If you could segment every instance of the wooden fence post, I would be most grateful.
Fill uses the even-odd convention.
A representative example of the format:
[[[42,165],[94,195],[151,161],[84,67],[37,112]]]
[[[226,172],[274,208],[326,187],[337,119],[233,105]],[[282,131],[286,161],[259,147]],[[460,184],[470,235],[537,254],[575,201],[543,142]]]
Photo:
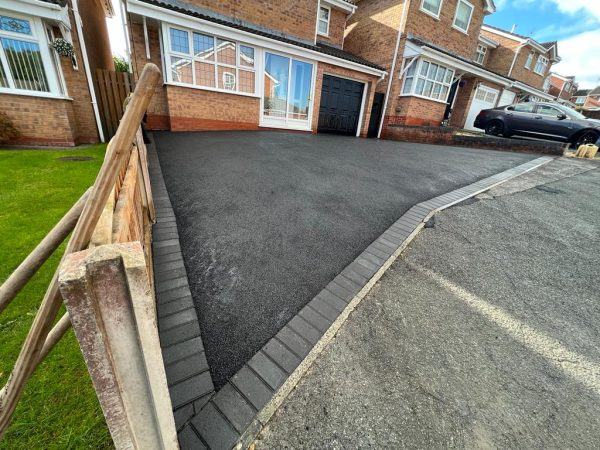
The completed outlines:
[[[60,290],[68,311],[113,440],[117,449],[178,449],[178,443],[156,324],[155,302],[151,291],[143,249],[138,241],[128,243],[104,245],[68,255],[61,266],[59,277]]]

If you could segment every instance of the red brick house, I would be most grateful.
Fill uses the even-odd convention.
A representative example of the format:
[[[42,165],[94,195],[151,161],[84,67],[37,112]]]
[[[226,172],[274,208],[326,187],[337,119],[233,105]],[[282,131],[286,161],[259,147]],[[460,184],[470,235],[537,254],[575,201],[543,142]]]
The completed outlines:
[[[3,0],[0,4],[0,111],[4,113],[0,120],[9,120],[20,134],[4,140],[3,144],[72,146],[84,143],[96,143],[102,139],[101,125],[91,75],[96,68],[111,69],[113,65],[105,17],[112,14],[110,0]],[[56,38],[62,38],[73,44],[74,58],[60,57],[51,45]]]
[[[387,74],[375,63],[346,50],[344,39],[346,21],[361,8],[345,0],[284,0],[276,2],[251,1],[165,0],[127,0],[127,23],[134,74],[138,75],[146,62],[153,62],[163,69],[163,84],[158,89],[148,111],[148,128],[178,131],[195,130],[228,130],[273,128],[317,132],[333,132],[352,135],[366,135],[375,87]]]
[[[575,104],[570,100],[578,90],[578,85],[575,80],[575,76],[565,76],[555,73],[551,73],[547,79],[549,86],[548,93],[553,96],[556,101],[567,105],[571,107],[575,107]]]
[[[597,88],[591,89],[577,90],[573,95],[571,100],[579,109],[588,110],[598,110],[600,107],[600,86],[595,87]]]
[[[344,44],[346,49],[378,64],[389,72],[390,76],[376,87],[383,100],[385,112],[379,128],[384,131],[389,124],[438,126],[443,123],[458,127],[471,128],[474,118],[481,109],[495,106],[501,103],[510,104],[516,100],[531,97],[550,100],[550,96],[543,91],[543,85],[552,61],[558,61],[555,43],[546,46],[513,34],[483,26],[484,18],[495,11],[493,0],[362,0],[357,2],[358,10],[348,21]],[[525,47],[534,51],[541,56],[530,68],[521,67],[520,58],[527,58]]]

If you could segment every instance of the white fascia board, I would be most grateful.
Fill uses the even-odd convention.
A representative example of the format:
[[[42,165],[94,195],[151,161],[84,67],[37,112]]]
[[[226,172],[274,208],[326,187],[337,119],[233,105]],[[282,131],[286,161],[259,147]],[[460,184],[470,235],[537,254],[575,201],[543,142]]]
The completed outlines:
[[[67,7],[62,8],[58,5],[36,0],[1,0],[0,9],[7,10],[51,20],[61,23],[70,30],[71,28]]]
[[[551,95],[528,85],[518,81],[514,81],[513,84],[514,87],[528,93],[547,100],[554,100],[554,97]]]
[[[197,29],[201,26],[202,31],[263,48],[267,50],[272,50],[303,58],[326,63],[380,77],[386,76],[387,72],[350,61],[324,54],[319,52],[251,33],[190,16],[185,14],[172,11],[136,0],[128,0],[128,12],[155,19],[159,21],[193,29]]]
[[[491,48],[497,48],[499,45],[499,43],[485,36],[480,34],[478,38],[479,42]]]
[[[343,0],[321,0],[321,4],[325,4],[345,11],[350,14],[352,14],[356,11],[357,7],[357,6],[349,3]]]
[[[419,47],[421,50],[420,54],[427,59],[441,64],[445,66],[471,74],[495,83],[507,87],[511,86],[511,81],[505,78],[487,71],[485,69],[470,65],[455,58],[453,58],[443,53],[428,47]]]
[[[496,12],[496,7],[493,0],[485,0],[485,4],[484,11],[486,14],[492,14]]]

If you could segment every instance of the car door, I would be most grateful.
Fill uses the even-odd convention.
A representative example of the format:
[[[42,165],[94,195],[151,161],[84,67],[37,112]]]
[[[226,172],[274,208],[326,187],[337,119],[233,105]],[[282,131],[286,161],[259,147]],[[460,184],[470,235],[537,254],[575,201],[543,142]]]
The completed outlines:
[[[535,135],[536,131],[535,130],[538,125],[538,121],[534,119],[535,113],[535,104],[531,103],[521,103],[506,108],[506,119],[505,126],[507,126],[509,133],[513,134],[528,135]]]
[[[561,110],[551,105],[538,104],[536,108],[535,117],[540,135],[545,138],[566,140],[572,134],[574,125],[572,120]]]

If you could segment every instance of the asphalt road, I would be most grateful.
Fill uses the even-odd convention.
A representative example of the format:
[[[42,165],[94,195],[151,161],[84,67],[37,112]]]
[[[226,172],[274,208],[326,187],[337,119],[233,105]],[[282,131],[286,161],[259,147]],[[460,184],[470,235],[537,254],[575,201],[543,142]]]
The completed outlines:
[[[434,228],[425,228],[366,297],[257,439],[257,449],[312,448],[600,448],[600,195],[600,166],[561,159],[480,196],[476,201],[461,204],[436,215]]]
[[[177,219],[191,289],[199,317],[207,357],[215,385],[218,389],[271,337],[353,259],[412,205],[530,160],[533,156],[511,153],[349,138],[336,136],[275,132],[211,132],[207,133],[155,133],[156,144],[165,180]]]

